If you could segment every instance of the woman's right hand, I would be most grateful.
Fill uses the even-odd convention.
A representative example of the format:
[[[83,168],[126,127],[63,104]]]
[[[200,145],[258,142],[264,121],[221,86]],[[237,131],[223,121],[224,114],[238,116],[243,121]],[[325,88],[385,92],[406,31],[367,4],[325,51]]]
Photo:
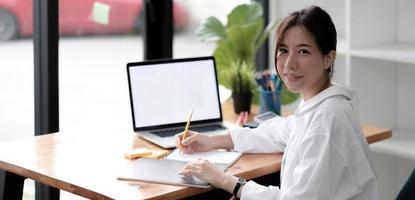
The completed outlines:
[[[194,152],[203,152],[213,150],[214,148],[211,136],[199,133],[192,131],[188,130],[190,131],[187,131],[187,136],[182,142],[182,139],[184,132],[181,133],[176,135],[176,146],[181,149],[184,153],[190,154]]]

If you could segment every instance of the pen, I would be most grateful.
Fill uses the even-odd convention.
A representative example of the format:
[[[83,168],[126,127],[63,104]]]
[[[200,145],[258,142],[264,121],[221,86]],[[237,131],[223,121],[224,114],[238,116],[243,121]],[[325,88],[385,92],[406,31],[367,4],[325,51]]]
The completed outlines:
[[[262,79],[262,74],[258,73],[255,75],[255,79],[258,85],[264,90],[266,90],[266,85],[263,78]]]
[[[182,141],[186,139],[187,137],[187,133],[190,125],[191,117],[192,119],[193,108],[190,113],[185,127],[184,132],[182,136]]]
[[[236,124],[237,126],[241,126],[242,124],[243,116],[243,112],[240,112],[240,113],[237,120]]]
[[[275,88],[276,89],[274,84],[276,83],[270,79],[269,81],[270,89],[272,92],[275,92]]]
[[[248,111],[244,111],[240,112],[240,113],[236,123],[237,126],[241,126],[246,123],[247,123],[249,118],[249,114]]]
[[[245,111],[244,114],[244,116],[242,120],[242,123],[245,124],[247,123],[249,118],[249,114],[248,111]]]
[[[280,78],[278,77],[277,76],[276,83],[276,89],[279,94],[281,91],[282,83]]]

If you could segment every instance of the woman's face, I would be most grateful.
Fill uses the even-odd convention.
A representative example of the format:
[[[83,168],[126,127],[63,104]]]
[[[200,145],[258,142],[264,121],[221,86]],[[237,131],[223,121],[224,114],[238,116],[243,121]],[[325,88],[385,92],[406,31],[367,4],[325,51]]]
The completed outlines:
[[[276,52],[276,56],[277,60],[276,64],[278,72],[287,87],[291,92],[300,93],[303,95],[304,100],[308,100],[317,94],[326,87],[328,79],[326,69],[328,69],[334,60],[335,55],[335,51],[331,51],[328,55],[323,55],[320,51],[312,36],[304,27],[298,26],[293,26],[286,31],[285,36],[281,42],[279,47]]]

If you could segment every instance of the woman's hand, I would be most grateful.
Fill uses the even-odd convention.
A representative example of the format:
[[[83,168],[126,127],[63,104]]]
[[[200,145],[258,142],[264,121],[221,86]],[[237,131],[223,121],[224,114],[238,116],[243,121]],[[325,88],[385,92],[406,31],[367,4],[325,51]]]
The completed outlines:
[[[227,192],[232,192],[233,188],[237,182],[237,178],[231,175],[227,174],[220,169],[218,167],[206,160],[199,159],[199,160],[194,161],[189,163],[184,167],[180,173],[182,175],[190,175],[195,176],[207,182],[208,182],[217,188],[219,188],[229,191]]]
[[[183,132],[175,136],[176,138],[176,146],[180,148],[185,153],[190,154],[194,152],[202,152],[209,151],[214,149],[214,144],[216,144],[212,141],[212,137],[207,135],[191,131],[187,131],[187,136],[182,142],[182,138],[184,133]]]

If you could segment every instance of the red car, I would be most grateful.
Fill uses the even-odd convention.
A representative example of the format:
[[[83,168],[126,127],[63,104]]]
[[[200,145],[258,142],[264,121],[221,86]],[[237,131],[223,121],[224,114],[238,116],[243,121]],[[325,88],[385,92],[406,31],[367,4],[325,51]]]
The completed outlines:
[[[109,18],[109,22],[106,26],[90,20],[91,11],[96,0],[59,0],[59,29],[61,34],[70,35],[105,33],[122,33],[138,31],[142,28],[143,22],[143,15],[141,11],[143,10],[143,0],[99,0],[99,2],[110,6]],[[32,18],[33,14],[32,3],[33,0],[0,0],[0,40],[8,40],[22,36],[30,36],[33,31],[33,22]],[[179,31],[184,30],[188,24],[188,14],[183,6],[177,2],[173,2],[173,12],[174,30]]]

